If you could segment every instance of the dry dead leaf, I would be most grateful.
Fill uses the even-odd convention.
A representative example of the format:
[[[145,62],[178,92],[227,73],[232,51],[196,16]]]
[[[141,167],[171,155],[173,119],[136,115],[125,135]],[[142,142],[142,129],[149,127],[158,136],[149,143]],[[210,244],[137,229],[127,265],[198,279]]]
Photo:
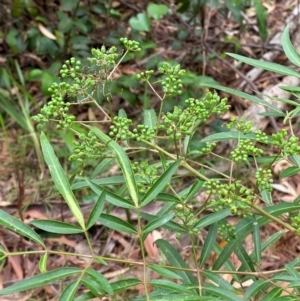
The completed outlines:
[[[38,22],[38,27],[41,33],[48,38],[52,40],[56,40],[56,38],[46,27],[45,28],[43,24],[39,23]]]

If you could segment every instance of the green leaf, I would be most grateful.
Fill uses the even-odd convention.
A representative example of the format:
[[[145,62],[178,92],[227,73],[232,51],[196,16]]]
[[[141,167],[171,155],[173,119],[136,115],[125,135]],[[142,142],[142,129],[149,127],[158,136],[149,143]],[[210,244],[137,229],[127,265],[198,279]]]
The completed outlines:
[[[96,271],[91,269],[87,269],[86,272],[90,277],[96,281],[107,294],[112,295],[114,294],[114,292],[110,284],[106,278],[100,273]]]
[[[64,10],[69,11],[73,11],[71,10],[75,9],[79,2],[79,0],[62,0],[61,3],[61,8]]]
[[[73,301],[74,299],[75,294],[77,290],[78,286],[80,282],[80,279],[69,284],[64,290],[59,299],[59,301]]]
[[[190,200],[197,194],[198,194],[204,183],[204,181],[199,179],[198,178],[190,188],[187,195],[186,194],[185,201],[189,201]]]
[[[48,253],[46,253],[42,255],[39,261],[39,269],[41,273],[43,273],[47,272],[47,265]]]
[[[51,175],[56,187],[63,197],[67,203],[70,209],[77,221],[84,230],[85,228],[85,224],[83,215],[75,197],[72,191],[69,183],[61,165],[54,152],[53,148],[49,142],[45,134],[42,131],[40,138],[40,140],[45,161],[48,166],[50,170]]]
[[[92,292],[87,292],[89,293],[82,294],[82,295],[75,298],[74,301],[85,301],[90,300],[96,298],[96,294],[95,296]]]
[[[278,112],[283,117],[286,115],[279,109],[268,102],[255,96],[248,94],[244,92],[239,91],[229,88],[220,85],[210,84],[201,84],[201,86],[206,87],[212,88],[218,90],[237,96],[251,101],[254,103],[256,103],[268,108],[272,110],[273,111]]]
[[[162,276],[169,278],[178,279],[182,279],[182,277],[175,272],[171,270],[158,265],[150,264],[147,266],[154,271]]]
[[[282,288],[280,287],[276,287],[270,291],[266,294],[264,298],[261,299],[261,301],[270,301],[274,299],[275,297],[279,297],[280,296],[282,292]]]
[[[257,294],[262,292],[263,291],[265,291],[265,289],[263,290],[263,289],[268,282],[266,281],[268,280],[260,279],[251,284],[246,291],[244,295],[244,301],[245,301],[251,300],[251,298],[256,296]]]
[[[131,17],[129,20],[129,23],[132,28],[138,31],[145,31],[149,32],[150,28],[150,24],[151,24],[149,17],[144,13],[138,13],[135,17]]]
[[[99,196],[90,214],[86,223],[86,228],[88,229],[92,227],[97,220],[101,214],[105,203],[106,196],[105,191],[102,191],[102,192]]]
[[[282,34],[282,46],[285,53],[288,59],[295,65],[299,67],[300,65],[300,57],[298,53],[292,44],[289,35],[289,26],[286,26]]]
[[[255,268],[251,258],[250,257],[246,251],[242,244],[238,244],[235,249],[234,251],[238,258],[242,263],[242,265],[239,269],[239,271],[242,271],[255,272]]]
[[[90,176],[91,181],[93,179],[101,173],[107,170],[111,165],[114,161],[114,159],[112,158],[106,158],[102,160],[93,171],[91,175]]]
[[[18,219],[10,215],[4,211],[0,209],[0,224],[5,227],[19,234],[24,237],[26,237],[33,241],[38,243],[45,247],[45,245],[43,241],[39,235],[27,225]]]
[[[81,269],[73,267],[63,267],[65,268],[61,268],[57,269],[41,274],[36,275],[32,277],[25,279],[8,287],[1,290],[0,291],[0,295],[3,295],[15,293],[47,285],[54,282],[75,274],[81,273],[82,271]]]
[[[121,146],[110,138],[110,137],[106,135],[98,129],[97,128],[89,127],[109,148],[113,151],[120,166],[124,175],[127,187],[133,202],[137,208],[139,203],[138,198],[138,193],[137,186],[135,178],[130,161],[127,155]]]
[[[141,203],[140,207],[142,207],[146,205],[156,198],[156,197],[165,187],[170,181],[173,175],[176,171],[181,161],[182,160],[177,160],[169,166],[169,167],[156,181],[144,196],[142,200],[141,199]]]
[[[33,220],[35,221],[31,221],[31,224],[38,228],[43,230],[47,232],[53,233],[66,234],[71,234],[82,233],[83,229],[79,227],[72,224],[67,223],[54,220]]]
[[[161,239],[159,239],[155,241],[155,243],[159,248],[165,256],[171,265],[174,267],[188,268],[188,267],[180,255],[172,245],[166,241]],[[185,284],[191,284],[198,285],[196,280],[192,273],[191,272],[178,270],[177,274],[181,277],[182,277],[182,282]]]
[[[156,229],[159,227],[160,227],[165,224],[173,218],[175,214],[173,213],[168,213],[168,214],[160,216],[155,219],[148,224],[144,229],[143,234],[143,238],[142,240],[144,241],[149,233],[155,229]]]
[[[135,207],[135,206],[127,200],[118,195],[111,192],[101,187],[94,183],[94,179],[93,181],[86,179],[86,183],[87,182],[89,187],[97,194],[99,195],[103,193],[104,192],[106,196],[106,200],[110,203],[118,207],[132,209],[136,208]]]
[[[141,281],[139,279],[131,278],[127,278],[129,279],[121,280],[117,281],[113,283],[111,283],[111,286],[113,290],[115,293],[121,291],[125,291],[127,288],[141,284]]]
[[[284,170],[280,173],[279,178],[281,178],[290,177],[295,175],[299,173],[300,171],[300,167],[296,166],[293,166],[289,167]]]
[[[208,294],[217,296],[223,298],[227,301],[242,301],[242,299],[240,298],[235,294],[225,289],[219,287],[213,286],[206,286],[204,289]]]
[[[168,7],[166,5],[162,4],[160,4],[150,3],[147,8],[147,12],[150,16],[156,20],[158,20],[164,15],[168,12]]]
[[[104,290],[102,288],[100,284],[93,279],[89,277],[86,277],[81,279],[81,283],[87,288],[89,289],[91,293],[98,297],[99,297],[104,294],[105,294]]]
[[[102,223],[105,226],[109,228],[117,231],[122,232],[133,234],[137,234],[137,232],[135,228],[133,226],[117,217],[107,214],[101,214],[101,215],[98,219],[98,221]]]
[[[255,260],[257,265],[260,266],[261,262],[261,257],[262,249],[261,244],[260,229],[255,216],[253,216],[253,236],[254,248]]]
[[[254,0],[254,8],[255,8],[257,24],[259,29],[259,34],[262,40],[265,41],[266,41],[268,35],[267,28],[267,11],[263,4],[262,4],[260,0]]]
[[[256,141],[256,137],[254,133],[246,134],[244,134],[238,131],[230,131],[226,132],[222,132],[213,134],[206,137],[199,142],[218,142],[222,141],[235,140],[248,139],[254,141]]]
[[[298,78],[300,78],[300,73],[299,73],[292,69],[282,65],[276,63],[248,58],[247,57],[236,54],[230,53],[226,54],[240,61],[250,65],[261,69],[266,70],[279,74],[294,76]]]
[[[178,285],[178,284],[168,280],[160,279],[156,279],[154,280],[149,280],[151,281],[147,282],[155,287],[161,287],[177,292],[189,293],[190,294],[193,292],[187,288],[186,287],[182,285]]]
[[[220,220],[221,220],[230,215],[231,215],[231,211],[229,208],[227,209],[210,214],[199,220],[194,226],[194,228],[201,229],[207,226],[217,222]]]
[[[233,252],[234,252],[236,248],[240,243],[241,239],[239,237],[238,239],[234,239],[229,242],[218,257],[214,264],[212,269],[215,270],[219,270],[222,266],[228,259],[232,253]]]
[[[199,263],[200,267],[202,267],[211,254],[214,245],[216,241],[217,234],[218,228],[218,223],[216,222],[211,225],[208,233],[203,246],[201,254]]]
[[[229,291],[235,291],[234,287],[229,284],[223,277],[215,273],[208,270],[203,270],[202,272],[204,276],[213,282],[220,287]]]
[[[157,118],[156,113],[154,109],[150,109],[148,110],[144,110],[143,113],[144,119],[143,124],[149,128],[149,129],[153,129],[156,128],[157,124]]]

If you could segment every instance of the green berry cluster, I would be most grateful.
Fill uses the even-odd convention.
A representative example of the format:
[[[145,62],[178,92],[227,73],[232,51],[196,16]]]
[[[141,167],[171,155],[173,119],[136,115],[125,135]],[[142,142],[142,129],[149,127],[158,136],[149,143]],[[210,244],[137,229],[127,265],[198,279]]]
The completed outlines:
[[[108,73],[116,64],[116,60],[119,56],[119,54],[117,54],[117,49],[114,45],[108,49],[104,46],[103,45],[100,49],[95,49],[94,47],[91,51],[93,57],[88,59],[93,67],[94,69],[97,65],[100,69],[100,74],[94,74],[94,76],[98,77],[102,77]]]
[[[130,131],[129,128],[132,124],[132,120],[123,117],[117,116],[116,115],[113,119],[113,125],[110,127],[109,136],[115,139],[123,141],[133,137],[133,135]]]
[[[200,229],[194,227],[198,220],[195,215],[193,207],[186,204],[180,205],[182,204],[178,204],[175,208],[175,214],[177,217],[182,223],[182,225],[186,227],[190,235],[197,234],[200,232]]]
[[[256,137],[256,141],[264,144],[269,144],[269,139],[266,133],[265,133],[260,130],[257,130],[254,132]]]
[[[47,104],[41,109],[40,113],[32,117],[33,120],[38,123],[37,128],[42,129],[45,123],[47,123],[51,120],[59,121],[56,127],[58,131],[59,130],[65,128],[69,128],[74,120],[75,120],[75,116],[68,114],[69,108],[71,103],[63,101],[64,96],[72,87],[68,84],[63,82],[59,84],[55,83],[48,89],[52,94],[51,101]]]
[[[260,189],[261,191],[266,190],[270,192],[272,191],[272,187],[271,184],[273,183],[272,174],[271,170],[269,169],[258,168],[258,169],[255,174],[255,177],[257,181],[257,185]]]
[[[178,95],[182,94],[182,87],[183,87],[181,78],[185,73],[186,72],[184,69],[180,69],[180,65],[179,64],[172,67],[169,63],[165,62],[164,62],[161,67],[158,68],[159,72],[165,75],[166,75],[162,82],[161,82],[163,89],[164,93],[169,96],[174,95]]]
[[[148,81],[153,74],[154,72],[154,70],[147,70],[149,71],[142,72],[136,75],[137,79],[140,81]]]
[[[157,179],[158,178],[157,174],[157,170],[155,166],[151,165],[149,165],[148,161],[143,161],[141,162],[135,162],[132,166],[133,171],[135,174],[140,176],[143,181],[144,179],[144,183],[137,183],[138,188],[140,193],[146,193],[148,189],[152,186]]]
[[[213,148],[215,148],[216,144],[217,143],[205,143],[205,146],[200,149],[198,153],[200,155],[204,155],[208,154],[212,152]]]
[[[126,48],[129,51],[136,52],[140,52],[141,50],[140,45],[139,47],[139,42],[133,40],[129,40],[126,38],[121,38],[120,41]]]
[[[163,115],[162,120],[163,118],[163,124],[160,125],[159,129],[164,130],[165,130],[168,136],[169,137],[173,139],[180,140],[185,136],[191,134],[191,129],[194,123],[194,120],[189,116],[187,111],[181,109],[176,106],[175,105],[173,112],[167,112],[167,114]]]
[[[103,157],[104,153],[104,146],[98,142],[98,138],[96,136],[93,132],[89,132],[86,136],[86,134],[79,134],[79,138],[82,142],[74,142],[74,146],[75,146],[73,153],[69,158],[70,161],[75,161],[79,162],[83,164],[85,160],[92,160],[97,159]]]
[[[68,77],[75,78],[81,73],[81,61],[77,60],[73,57],[72,58],[66,61],[65,64],[63,64],[61,69],[60,72],[61,77],[64,78]]]
[[[297,233],[298,234],[300,234],[300,214],[297,215],[292,217],[291,218],[291,224],[295,229],[296,227]]]
[[[148,141],[152,141],[154,138],[156,134],[156,128],[154,128],[150,129],[148,126],[144,125],[137,125],[137,126],[132,132],[132,138],[136,139],[137,141],[141,141],[143,140]]]
[[[241,118],[233,117],[229,123],[225,126],[229,129],[235,129],[238,131],[242,132],[243,134],[247,134],[253,132],[252,127],[253,127],[253,123],[252,121],[248,121],[246,122],[244,117]]]
[[[300,148],[299,144],[298,146],[299,138],[293,135],[289,138],[287,136],[287,130],[285,129],[283,129],[278,132],[279,133],[272,134],[273,142],[274,145],[279,147],[284,155],[290,155],[299,154],[300,152]]]
[[[237,237],[237,235],[235,227],[231,226],[227,221],[223,220],[221,221],[219,221],[219,235],[220,239],[225,240],[229,242],[230,240],[238,238]]]
[[[248,156],[258,156],[262,154],[263,154],[263,150],[259,148],[255,147],[255,146],[252,141],[248,139],[244,139],[239,141],[238,147],[231,151],[231,154],[233,161],[238,162],[244,162],[248,160]]]
[[[241,217],[252,215],[251,209],[250,205],[254,198],[253,191],[241,185],[241,181],[236,181],[230,184],[222,184],[217,180],[209,180],[204,183],[203,187],[206,189],[207,194],[211,195],[212,199],[210,203],[215,211],[219,211],[225,209],[230,208],[231,212]]]
[[[219,116],[223,114],[228,111],[229,107],[227,104],[227,100],[226,98],[220,99],[219,95],[215,92],[214,93],[208,92],[207,92],[203,98],[199,100],[199,99],[190,98],[185,101],[185,102],[188,106],[187,111],[189,115],[195,117],[199,122],[197,123],[202,123],[206,122],[211,115],[215,113]]]

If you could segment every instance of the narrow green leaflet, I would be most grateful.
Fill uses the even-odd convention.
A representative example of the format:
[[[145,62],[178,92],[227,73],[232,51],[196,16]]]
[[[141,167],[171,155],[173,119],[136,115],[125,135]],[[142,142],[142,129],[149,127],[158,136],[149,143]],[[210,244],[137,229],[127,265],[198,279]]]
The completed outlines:
[[[172,245],[166,241],[162,239],[159,239],[155,241],[155,243],[163,253],[166,257],[170,264],[174,267],[188,268],[188,267],[180,255]],[[178,275],[182,277],[182,282],[185,284],[193,284],[198,285],[198,284],[194,276],[191,272],[185,271],[177,271]]]
[[[217,222],[220,220],[221,220],[230,215],[231,215],[231,211],[229,208],[227,209],[210,214],[199,220],[194,226],[194,228],[201,229],[207,226]]]
[[[265,41],[266,41],[268,35],[267,26],[267,18],[268,14],[266,9],[260,0],[254,0],[253,2],[256,14],[257,25],[258,25],[259,30],[259,34],[262,40]]]
[[[90,300],[96,298],[96,294],[95,296],[92,292],[88,292],[88,293],[83,294],[75,298],[74,301],[85,301]]]
[[[178,285],[177,283],[167,280],[161,279],[156,279],[154,280],[150,280],[149,283],[150,284],[154,286],[166,288],[172,290],[176,292],[181,292],[185,293],[192,294],[192,291],[186,287],[182,285]]]
[[[39,269],[41,273],[43,273],[47,272],[47,267],[48,253],[44,253],[46,254],[42,255],[39,261]]]
[[[207,270],[203,270],[202,272],[205,277],[206,277],[213,282],[218,286],[226,290],[235,292],[235,288],[221,276],[217,274]]]
[[[135,208],[134,204],[118,195],[111,192],[101,187],[94,183],[94,181],[89,181],[91,180],[86,179],[86,181],[88,184],[88,185],[95,193],[100,195],[103,192],[105,192],[106,196],[106,200],[110,203],[116,206],[123,208],[133,209]]]
[[[138,193],[137,186],[131,164],[129,159],[126,153],[120,145],[98,129],[93,127],[88,126],[88,128],[96,134],[114,153],[119,164],[121,168],[126,181],[127,187],[133,202],[134,203],[137,208],[138,206]]]
[[[18,219],[10,215],[4,211],[0,209],[0,224],[5,227],[19,234],[24,237],[26,237],[33,241],[38,243],[45,247],[44,243],[40,236],[33,230],[27,225]]]
[[[235,294],[225,289],[219,287],[213,286],[208,286],[204,287],[204,290],[210,294],[210,295],[214,295],[218,297],[224,298],[224,300],[229,301],[242,301],[242,299]]]
[[[97,220],[105,226],[109,228],[120,232],[124,232],[132,234],[137,234],[137,232],[135,228],[133,226],[119,218],[116,217],[108,214],[101,214],[101,216]]]
[[[201,86],[211,88],[218,90],[237,96],[251,101],[254,103],[260,104],[261,105],[281,114],[280,116],[284,117],[285,115],[282,111],[268,102],[255,96],[236,90],[219,85],[213,84],[201,84]]]
[[[147,225],[144,229],[143,234],[143,240],[145,240],[148,234],[155,229],[156,229],[159,227],[160,227],[165,224],[173,218],[175,214],[173,213],[168,213],[168,214],[160,216],[153,220],[148,224]]]
[[[86,228],[88,229],[92,227],[97,220],[101,214],[105,203],[106,196],[105,191],[102,191],[102,192],[99,196],[90,214],[86,223]]]
[[[270,71],[276,73],[285,75],[294,76],[298,78],[300,77],[300,73],[299,73],[292,69],[281,65],[276,63],[265,61],[257,60],[249,58],[236,54],[230,53],[226,54],[240,61],[250,65],[261,69]]]
[[[50,271],[45,273],[39,274],[21,281],[1,290],[0,291],[0,295],[5,295],[19,292],[27,290],[32,289],[46,285],[62,279],[72,275],[81,273],[82,271],[81,269],[73,267],[63,267],[65,268],[61,268]]]
[[[199,261],[200,267],[202,267],[211,254],[214,245],[216,241],[217,234],[218,228],[218,223],[216,222],[211,225],[208,233],[203,246],[200,258],[200,263]]]
[[[141,281],[139,279],[133,278],[128,278],[130,279],[120,280],[110,284],[114,292],[116,293],[116,292],[124,290],[130,287],[135,286],[141,284]]]
[[[300,57],[298,53],[292,44],[289,35],[289,25],[288,27],[287,25],[282,34],[282,46],[285,53],[288,59],[294,64],[299,67],[300,65]]]
[[[103,172],[107,170],[114,161],[114,159],[112,158],[106,158],[102,160],[93,171],[90,177],[90,179],[93,179],[98,175]]]
[[[251,258],[250,257],[242,244],[238,244],[235,248],[234,252],[238,257],[238,259],[242,262],[242,266],[239,269],[239,271],[242,271],[255,272],[255,268]]]
[[[222,266],[228,259],[230,256],[235,250],[238,244],[239,246],[241,239],[239,238],[240,239],[235,239],[230,241],[218,257],[214,264],[212,269],[215,270],[219,270]],[[231,247],[228,247],[229,246]]]
[[[178,279],[182,279],[182,278],[178,273],[166,268],[159,266],[160,265],[149,264],[148,266],[149,268],[162,276],[169,278]]]
[[[100,273],[94,270],[90,269],[88,269],[87,271],[86,269],[86,274],[87,274],[99,284],[104,291],[110,295],[113,295],[114,293],[114,292],[110,284],[106,278]]]
[[[210,135],[201,140],[200,142],[206,142],[204,143],[211,142],[215,142],[233,140],[248,139],[254,141],[256,141],[256,137],[254,133],[248,134],[244,134],[238,131],[230,131],[226,132],[223,132]]]
[[[153,129],[156,128],[157,122],[157,118],[156,113],[154,109],[148,109],[150,110],[145,110],[143,111],[144,121],[143,120],[144,125],[148,127],[149,129]]]
[[[275,298],[280,296],[282,292],[283,291],[281,287],[276,287],[270,291],[266,294],[264,298],[261,299],[261,301],[270,301],[274,299]]]
[[[255,261],[258,266],[260,266],[261,262],[261,257],[262,249],[261,244],[260,229],[255,216],[253,216],[253,237],[254,247]]]
[[[59,299],[59,301],[73,301],[74,299],[75,294],[77,290],[78,286],[80,282],[80,279],[69,284],[65,289],[61,295]]]
[[[203,296],[187,295],[173,294],[169,293],[168,295],[164,295],[160,294],[159,296],[151,296],[151,301],[222,301],[224,300],[216,299],[216,297]]]
[[[69,208],[80,225],[84,230],[85,226],[84,218],[76,199],[71,188],[67,178],[60,163],[55,154],[53,148],[49,142],[45,134],[42,132],[40,136],[40,139],[42,150],[46,164],[48,165],[53,180],[58,190],[61,194],[67,203]]]
[[[81,279],[81,283],[87,288],[89,289],[92,294],[99,297],[101,295],[105,294],[105,293],[100,284],[93,279],[89,277],[85,277]]]
[[[251,284],[246,291],[244,295],[244,296],[243,300],[246,301],[251,300],[251,298],[256,296],[257,294],[261,293],[265,285],[269,283],[266,280],[262,279],[260,279]]]
[[[281,178],[290,177],[295,175],[299,173],[300,171],[300,167],[296,166],[293,166],[289,167],[284,170],[280,173],[279,178]]]
[[[182,160],[178,160],[169,166],[169,167],[156,181],[153,185],[144,196],[142,200],[141,199],[141,203],[140,207],[142,207],[146,205],[156,198],[156,197],[165,187],[170,181],[173,175],[176,171],[181,161]]]
[[[67,223],[54,220],[35,220],[31,222],[31,224],[38,228],[51,233],[70,234],[82,233],[83,229],[79,227],[72,224]]]

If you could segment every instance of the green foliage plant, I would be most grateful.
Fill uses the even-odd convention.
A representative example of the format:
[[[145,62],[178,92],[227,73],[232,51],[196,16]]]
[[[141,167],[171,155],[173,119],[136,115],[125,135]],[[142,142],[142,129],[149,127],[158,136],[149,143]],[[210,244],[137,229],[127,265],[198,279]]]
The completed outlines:
[[[272,165],[281,160],[288,160],[292,166],[282,172],[281,177],[297,174],[300,169],[300,146],[292,128],[288,131],[282,129],[271,136],[252,128],[252,123],[235,117],[226,125],[227,129],[199,139],[199,129],[203,128],[210,117],[225,114],[229,108],[226,98],[221,99],[216,92],[207,91],[203,98],[188,98],[184,107],[174,107],[172,111],[163,113],[164,103],[182,94],[181,78],[185,72],[180,66],[167,63],[162,64],[156,73],[151,69],[136,75],[139,81],[146,83],[160,102],[160,108],[144,110],[142,118],[135,120],[128,118],[123,110],[116,115],[109,104],[112,96],[107,96],[108,106],[100,105],[94,96],[97,87],[113,80],[113,74],[127,53],[141,51],[137,42],[121,38],[125,50],[120,58],[115,47],[92,50],[91,63],[101,66],[100,71],[87,73],[79,60],[72,58],[63,65],[61,71],[61,81],[50,86],[51,99],[33,119],[41,130],[49,123],[56,123],[56,131],[71,131],[77,136],[70,159],[80,165],[86,176],[78,175],[70,182],[56,155],[52,145],[43,131],[39,137],[44,158],[56,188],[66,202],[76,222],[70,223],[54,220],[35,220],[28,225],[0,209],[0,224],[37,244],[35,249],[18,251],[7,251],[0,246],[0,258],[3,264],[11,256],[40,254],[40,273],[6,287],[0,291],[1,296],[36,288],[68,278],[60,294],[59,300],[88,300],[98,297],[108,297],[114,300],[215,300],[233,301],[253,300],[299,300],[299,259],[292,260],[280,269],[268,271],[261,270],[263,252],[278,241],[287,232],[298,235],[300,227],[299,204],[297,199],[290,203],[274,203],[272,199]],[[93,248],[90,230],[98,222],[108,231],[116,231],[134,237],[139,244],[140,256],[137,260],[98,255]],[[89,254],[77,254],[63,250],[54,251],[46,247],[46,243],[37,232],[36,228],[44,231],[66,235],[77,234],[84,236],[90,249]],[[181,250],[164,238],[154,241],[160,253],[154,262],[148,258],[145,242],[149,234],[156,229],[176,234],[178,241],[183,236],[188,237],[191,248],[191,258],[187,261],[181,254]],[[268,107],[269,111],[264,115],[280,117],[290,124],[292,119],[299,115],[299,104],[294,101],[285,101],[296,108],[286,114],[262,99],[224,87],[211,84],[212,88],[226,91]],[[101,273],[93,268],[95,261],[105,266],[114,263],[142,269],[142,277],[123,277],[111,282]],[[70,107],[81,103],[88,104],[101,111],[104,118],[97,123],[78,122],[70,111]],[[88,260],[84,268],[65,266],[48,271],[48,257],[54,254],[84,257]],[[230,54],[234,58],[268,70],[300,77],[298,72],[287,67]],[[88,216],[84,216],[77,197],[79,191],[88,189],[97,197]],[[287,28],[283,35],[284,50],[291,62],[300,66],[300,58],[290,42]],[[276,223],[283,229],[265,239],[261,239],[261,229],[270,223]],[[230,140],[236,141],[236,146],[222,157],[216,152],[216,146]],[[228,165],[228,172],[222,172],[205,162],[216,157]],[[104,176],[104,169],[117,163],[121,175]],[[256,180],[256,186],[239,173],[242,168],[250,169]],[[111,213],[112,208],[125,209],[128,217],[125,221]],[[155,215],[148,213],[146,205],[159,202],[161,206]],[[244,240],[252,236],[253,247],[250,251],[245,247]],[[91,171],[85,168],[92,161],[99,164]],[[136,285],[144,287],[144,295],[137,295]],[[298,87],[283,87],[298,95]],[[198,201],[199,191],[206,195],[203,202]],[[240,263],[237,267],[231,254],[236,255]],[[156,272],[160,277],[153,278],[149,270]],[[282,281],[288,283],[289,290],[281,286]],[[131,220],[130,213],[136,213],[136,221]],[[224,278],[224,274],[231,275],[232,279]]]

